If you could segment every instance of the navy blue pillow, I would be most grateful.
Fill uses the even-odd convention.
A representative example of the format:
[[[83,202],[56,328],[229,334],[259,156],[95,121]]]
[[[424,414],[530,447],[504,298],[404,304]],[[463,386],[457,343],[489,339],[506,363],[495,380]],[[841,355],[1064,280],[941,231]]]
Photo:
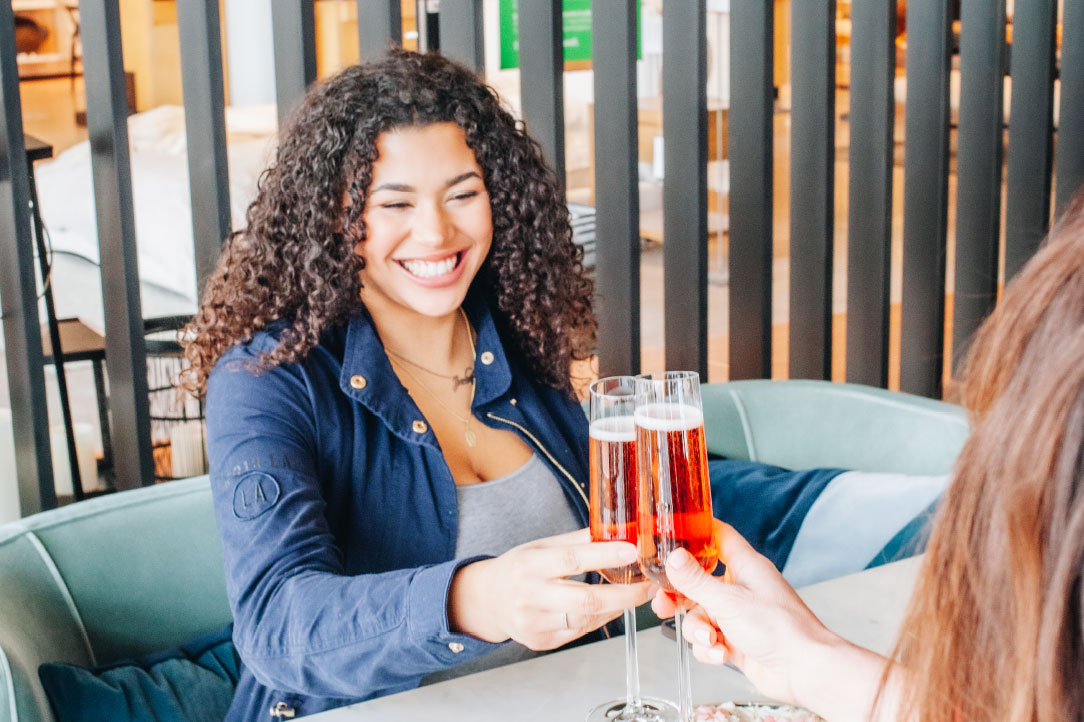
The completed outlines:
[[[180,647],[157,653],[139,661],[119,663],[90,669],[63,663],[47,663],[40,666],[38,673],[57,722],[143,722],[149,720],[160,722],[222,722],[231,703],[239,675],[239,660],[231,640],[232,624]]]
[[[771,560],[778,569],[783,569],[807,512],[830,481],[846,470],[830,468],[794,471],[757,462],[713,457],[708,464],[714,516],[732,526],[759,552]]]

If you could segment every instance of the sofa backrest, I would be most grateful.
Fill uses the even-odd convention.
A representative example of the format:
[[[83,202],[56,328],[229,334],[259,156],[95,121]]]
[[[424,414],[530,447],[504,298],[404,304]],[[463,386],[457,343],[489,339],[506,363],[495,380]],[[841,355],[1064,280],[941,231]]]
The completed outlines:
[[[49,660],[94,666],[137,657],[189,641],[230,622],[222,560],[206,476],[97,498],[40,514],[0,527],[0,721],[37,722],[52,718],[37,676],[38,665]]]
[[[754,380],[704,385],[702,390],[708,450],[732,458],[765,462],[792,469],[836,467],[862,471],[933,475],[949,473],[970,430],[964,410],[953,404],[861,385],[800,380],[784,381]]]

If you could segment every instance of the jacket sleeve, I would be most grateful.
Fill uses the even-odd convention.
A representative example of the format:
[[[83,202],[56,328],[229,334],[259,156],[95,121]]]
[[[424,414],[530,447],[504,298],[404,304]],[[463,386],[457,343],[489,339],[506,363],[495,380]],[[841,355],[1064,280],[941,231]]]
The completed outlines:
[[[255,374],[242,364],[249,353],[236,348],[222,359],[210,378],[206,410],[213,499],[223,550],[229,599],[235,619],[234,640],[243,661],[260,683],[278,690],[316,696],[363,698],[414,687],[424,674],[464,662],[498,646],[449,631],[447,601],[452,576],[459,567],[477,559],[459,560],[428,566],[352,576],[344,575],[343,556],[329,530],[315,462],[315,428],[309,387],[297,364]]]

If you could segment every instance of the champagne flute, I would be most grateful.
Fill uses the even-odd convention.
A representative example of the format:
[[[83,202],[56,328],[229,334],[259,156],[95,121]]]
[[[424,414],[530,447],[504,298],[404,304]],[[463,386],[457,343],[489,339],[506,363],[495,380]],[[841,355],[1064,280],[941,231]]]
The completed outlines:
[[[712,571],[717,563],[718,551],[714,536],[710,486],[707,465],[703,416],[698,373],[686,371],[636,376],[636,399],[634,417],[640,484],[638,535],[640,565],[646,576],[672,594],[676,591],[665,576],[665,561],[673,550],[683,546],[707,571]],[[681,633],[688,600],[678,595],[675,622],[678,647],[680,720],[690,722],[692,714],[691,687],[688,646]]]
[[[639,485],[634,422],[636,380],[629,375],[599,379],[590,386],[590,528],[592,541],[623,541],[637,543],[638,506]],[[626,696],[624,700],[613,700],[596,707],[587,717],[588,722],[618,721],[623,722],[676,722],[678,713],[674,705],[659,699],[641,697],[639,686],[635,610],[627,608],[624,612],[626,651]],[[638,564],[634,562],[621,568],[601,570],[603,577],[613,584],[627,584],[639,582],[645,578]]]

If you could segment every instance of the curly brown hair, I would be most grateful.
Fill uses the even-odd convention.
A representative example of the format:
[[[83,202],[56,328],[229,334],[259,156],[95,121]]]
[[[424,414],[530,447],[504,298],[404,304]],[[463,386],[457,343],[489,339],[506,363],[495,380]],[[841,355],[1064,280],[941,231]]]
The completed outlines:
[[[260,370],[303,359],[329,326],[342,323],[362,311],[360,271],[364,265],[353,249],[367,237],[363,216],[380,134],[392,129],[452,121],[461,127],[483,173],[493,218],[493,245],[471,288],[482,291],[494,313],[502,338],[537,383],[571,393],[570,365],[589,356],[594,346],[596,325],[592,310],[592,283],[582,264],[582,250],[573,242],[568,213],[553,172],[545,165],[540,148],[502,106],[496,93],[466,69],[438,55],[397,50],[375,63],[350,67],[310,90],[284,126],[274,163],[261,175],[257,196],[246,212],[247,227],[231,234],[203,293],[199,310],[181,334],[188,365],[180,380],[182,388],[202,396],[214,365],[226,351],[276,321],[283,324],[276,349],[261,356]]]

